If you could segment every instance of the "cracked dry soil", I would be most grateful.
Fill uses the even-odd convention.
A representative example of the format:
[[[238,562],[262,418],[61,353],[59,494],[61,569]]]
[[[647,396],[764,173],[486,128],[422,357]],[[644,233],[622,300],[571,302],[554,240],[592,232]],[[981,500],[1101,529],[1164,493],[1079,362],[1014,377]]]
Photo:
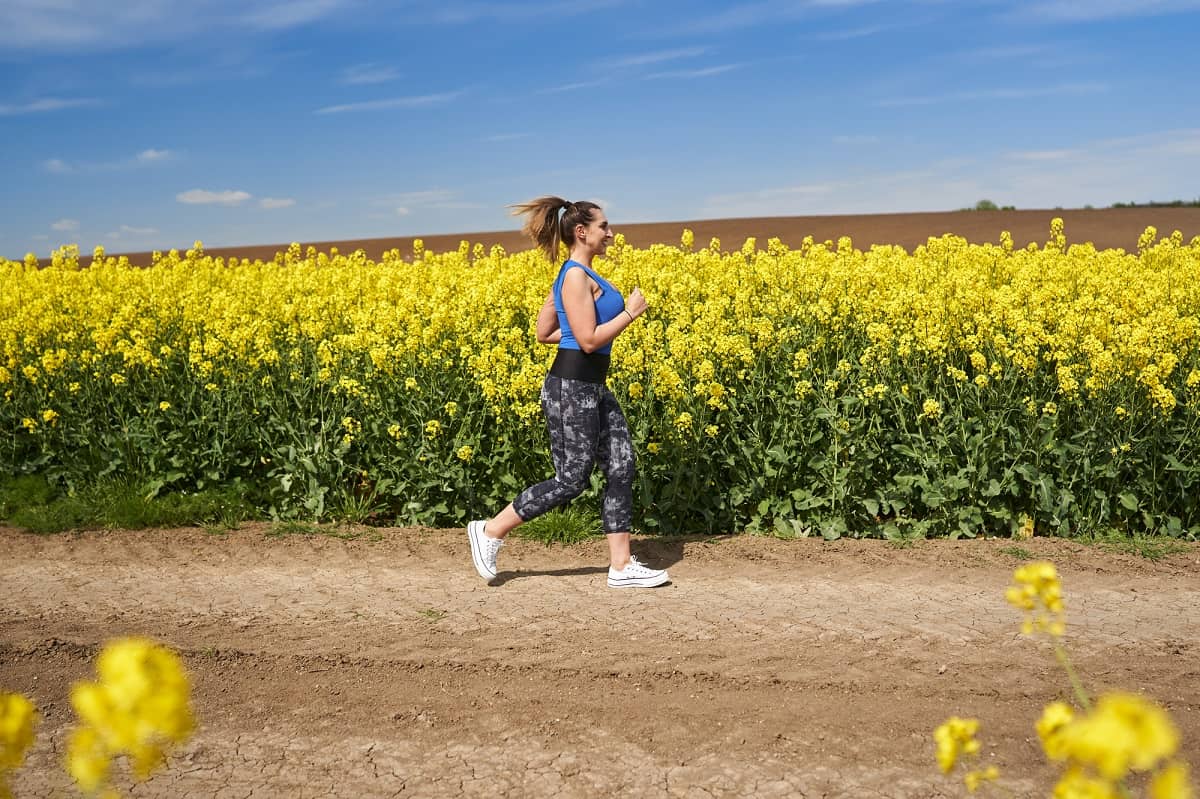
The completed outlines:
[[[952,713],[980,718],[983,763],[999,765],[1014,796],[1045,795],[1050,778],[1032,726],[1044,702],[1067,697],[1066,681],[1045,641],[1019,636],[1019,616],[1002,598],[1021,553],[1004,541],[931,541],[903,550],[878,541],[781,541],[749,537],[634,540],[642,559],[670,569],[674,583],[657,590],[615,592],[605,587],[603,540],[564,548],[517,540],[501,550],[501,584],[489,588],[473,574],[465,535],[459,530],[365,529],[359,538],[267,537],[261,525],[218,536],[195,529],[97,532],[40,537],[0,527],[0,688],[29,695],[43,713],[36,744],[12,784],[18,797],[76,796],[59,763],[72,719],[69,685],[92,674],[95,654],[106,639],[127,634],[151,635],[180,651],[193,677],[198,731],[151,780],[134,786],[121,766],[118,783],[133,797],[551,797],[636,796],[946,797],[964,795],[960,782],[937,774],[930,731]],[[1089,687],[1142,690],[1166,706],[1183,732],[1185,758],[1200,767],[1200,545],[1156,563],[1052,538],[1021,542],[1029,554],[1057,562],[1065,584],[1071,655]]]

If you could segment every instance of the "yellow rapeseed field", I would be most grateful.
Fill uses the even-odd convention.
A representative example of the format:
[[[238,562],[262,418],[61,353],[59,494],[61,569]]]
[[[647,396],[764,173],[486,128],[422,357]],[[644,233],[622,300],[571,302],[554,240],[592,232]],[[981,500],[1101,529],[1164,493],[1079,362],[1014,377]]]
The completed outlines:
[[[624,291],[641,286],[651,310],[615,344],[610,382],[630,420],[639,456],[639,525],[648,530],[772,529],[781,534],[918,536],[1012,531],[1032,523],[1043,533],[1118,528],[1196,535],[1196,393],[1200,388],[1200,242],[1147,229],[1135,253],[1066,244],[1061,221],[1055,219],[1045,245],[1014,249],[1010,236],[982,246],[947,235],[914,250],[807,240],[797,249],[751,240],[728,252],[715,240],[699,249],[686,229],[679,245],[633,249],[619,238],[597,268]],[[0,422],[12,437],[0,450],[0,465],[8,474],[41,474],[70,489],[106,476],[134,481],[151,493],[235,485],[276,515],[323,518],[353,503],[373,502],[402,521],[452,524],[501,504],[550,469],[537,397],[554,350],[535,343],[534,319],[557,269],[533,250],[513,254],[465,242],[454,252],[387,252],[381,259],[292,247],[268,262],[210,258],[198,242],[193,250],[160,254],[148,269],[96,252],[89,260],[64,247],[50,266],[0,261]]]

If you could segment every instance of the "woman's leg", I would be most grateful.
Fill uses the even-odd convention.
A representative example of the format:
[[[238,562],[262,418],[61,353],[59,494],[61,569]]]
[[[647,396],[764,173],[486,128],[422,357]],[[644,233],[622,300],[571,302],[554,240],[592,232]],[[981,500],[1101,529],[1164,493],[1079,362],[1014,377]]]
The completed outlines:
[[[511,504],[487,522],[485,529],[487,537],[503,538],[517,526],[569,501],[584,492],[596,458],[596,449],[601,423],[599,414],[602,386],[548,375],[540,394],[549,434],[551,454],[556,473],[554,477],[526,489]]]
[[[630,533],[632,522],[632,496],[636,467],[636,460],[631,437],[626,419],[614,396],[605,388],[601,397],[598,463],[605,476],[605,489],[602,504],[602,521],[610,552],[610,564],[613,569],[622,570],[630,561]]]

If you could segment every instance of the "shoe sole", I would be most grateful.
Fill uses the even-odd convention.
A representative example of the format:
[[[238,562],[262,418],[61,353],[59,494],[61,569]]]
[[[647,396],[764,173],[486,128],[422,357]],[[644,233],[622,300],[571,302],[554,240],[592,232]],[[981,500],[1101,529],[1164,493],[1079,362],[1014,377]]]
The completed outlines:
[[[632,578],[623,580],[615,581],[611,578],[608,579],[608,587],[613,588],[649,588],[661,586],[671,581],[669,576],[665,574],[657,577],[639,578]]]
[[[478,574],[486,581],[490,582],[496,577],[495,573],[490,573],[484,564],[482,554],[482,543],[481,539],[484,534],[485,522],[481,521],[473,521],[468,523],[466,530],[470,544],[472,555],[473,564]]]

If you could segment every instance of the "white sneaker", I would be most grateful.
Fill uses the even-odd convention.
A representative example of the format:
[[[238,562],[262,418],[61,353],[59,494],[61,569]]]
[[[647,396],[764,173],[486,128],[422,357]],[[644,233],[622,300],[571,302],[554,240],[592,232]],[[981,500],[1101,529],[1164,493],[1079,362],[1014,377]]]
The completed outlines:
[[[658,570],[652,569],[640,563],[635,556],[631,556],[628,564],[621,570],[616,570],[610,566],[607,583],[609,587],[617,588],[628,587],[644,588],[660,586],[669,581],[668,573],[664,570]]]
[[[496,577],[497,571],[496,564],[498,551],[504,543],[502,539],[496,539],[488,537],[485,532],[486,522],[482,520],[470,521],[466,529],[471,548],[473,563],[478,574],[487,581],[491,581]]]

